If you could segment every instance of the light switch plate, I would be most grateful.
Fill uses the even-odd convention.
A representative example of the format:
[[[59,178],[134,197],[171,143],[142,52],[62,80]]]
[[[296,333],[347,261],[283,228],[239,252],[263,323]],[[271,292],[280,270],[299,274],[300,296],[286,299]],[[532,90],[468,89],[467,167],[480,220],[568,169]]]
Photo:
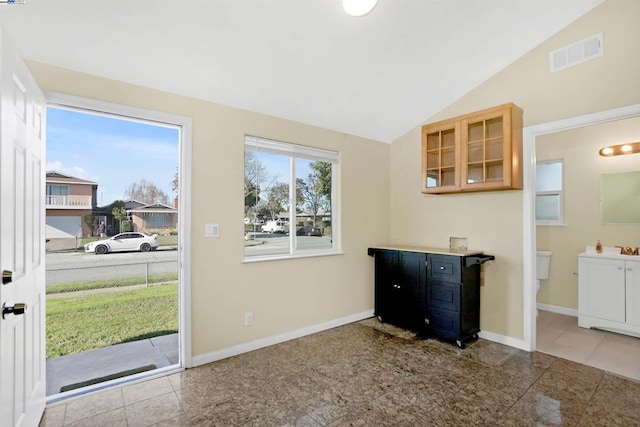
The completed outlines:
[[[219,237],[219,224],[206,224],[205,227],[205,237]]]

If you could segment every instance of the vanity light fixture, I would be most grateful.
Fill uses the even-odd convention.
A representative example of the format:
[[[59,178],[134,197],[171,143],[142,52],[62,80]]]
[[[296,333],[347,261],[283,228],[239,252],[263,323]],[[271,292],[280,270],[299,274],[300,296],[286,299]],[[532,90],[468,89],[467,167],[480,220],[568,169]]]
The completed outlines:
[[[376,5],[378,0],[342,0],[343,7],[346,13],[352,16],[357,17],[363,16],[367,14],[373,10]]]
[[[640,142],[635,142],[626,144],[614,145],[605,147],[599,150],[599,156],[609,157],[636,153],[640,153]]]

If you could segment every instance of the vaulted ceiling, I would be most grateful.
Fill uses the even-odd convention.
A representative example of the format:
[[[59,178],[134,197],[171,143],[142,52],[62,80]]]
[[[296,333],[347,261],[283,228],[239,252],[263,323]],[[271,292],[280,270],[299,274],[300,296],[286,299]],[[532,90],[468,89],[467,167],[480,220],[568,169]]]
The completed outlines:
[[[23,58],[288,119],[386,142],[390,142],[448,105],[596,6],[601,0],[382,0],[370,14],[357,18],[346,15],[339,0],[28,0],[22,5],[0,5],[0,21]]]

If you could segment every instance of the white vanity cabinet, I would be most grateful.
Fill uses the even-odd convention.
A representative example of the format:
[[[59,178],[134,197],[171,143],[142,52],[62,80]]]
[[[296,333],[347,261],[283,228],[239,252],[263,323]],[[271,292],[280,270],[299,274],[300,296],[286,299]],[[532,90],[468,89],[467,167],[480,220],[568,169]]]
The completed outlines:
[[[583,253],[579,255],[579,326],[587,328],[598,328],[631,335],[640,335],[640,257],[634,256],[611,254]]]

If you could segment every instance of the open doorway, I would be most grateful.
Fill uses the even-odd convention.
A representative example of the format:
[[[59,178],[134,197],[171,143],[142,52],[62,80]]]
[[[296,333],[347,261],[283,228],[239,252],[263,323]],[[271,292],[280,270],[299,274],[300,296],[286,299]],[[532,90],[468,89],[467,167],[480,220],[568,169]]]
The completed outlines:
[[[541,284],[537,299],[539,314],[537,320],[537,339],[536,346],[538,351],[599,368],[640,381],[640,371],[634,362],[640,355],[640,339],[624,334],[623,329],[633,311],[632,299],[617,301],[615,289],[632,295],[633,287],[630,279],[625,288],[624,278],[618,283],[610,272],[590,281],[586,270],[582,271],[583,276],[579,282],[579,259],[597,264],[612,262],[606,255],[590,255],[585,252],[595,252],[595,245],[600,241],[605,253],[612,253],[614,261],[620,252],[615,246],[628,246],[640,241],[640,226],[637,216],[623,217],[633,211],[632,205],[635,199],[633,195],[613,204],[605,204],[611,197],[618,194],[622,182],[613,189],[603,185],[607,177],[628,177],[628,183],[637,186],[634,175],[638,169],[638,159],[632,155],[605,157],[598,152],[606,145],[640,140],[640,116],[571,129],[540,136],[536,140],[537,185],[551,183],[554,173],[549,172],[550,166],[563,165],[565,178],[560,180],[558,199],[563,199],[560,215],[550,215],[549,210],[539,209],[546,204],[538,202],[537,209],[547,220],[537,226],[538,278]],[[610,313],[598,312],[597,319],[616,318],[616,322],[605,325],[596,320],[594,329],[588,329],[584,319],[589,318],[593,303],[611,307]],[[552,268],[542,271],[544,253],[550,254]],[[589,293],[602,288],[607,290],[594,302]],[[549,192],[539,193],[537,199],[548,197]],[[548,220],[553,216],[559,219],[554,223]],[[579,313],[585,318],[579,323]],[[587,289],[587,282],[594,287]]]
[[[181,303],[183,270],[179,269],[182,213],[180,198],[182,178],[180,172],[184,133],[181,126],[138,114],[129,116],[113,106],[97,109],[62,102],[48,107],[47,117],[46,242],[47,332],[47,397],[51,400],[85,392],[91,389],[176,369],[184,365]]]
[[[536,276],[536,264],[537,238],[535,216],[536,176],[535,172],[536,158],[535,154],[537,139],[545,135],[553,134],[573,129],[613,122],[640,116],[640,103],[628,106],[570,118],[533,126],[523,129],[523,166],[524,180],[523,215],[524,231],[523,235],[524,271],[524,348],[531,350],[536,350],[537,333],[536,320],[537,289],[535,284]]]

